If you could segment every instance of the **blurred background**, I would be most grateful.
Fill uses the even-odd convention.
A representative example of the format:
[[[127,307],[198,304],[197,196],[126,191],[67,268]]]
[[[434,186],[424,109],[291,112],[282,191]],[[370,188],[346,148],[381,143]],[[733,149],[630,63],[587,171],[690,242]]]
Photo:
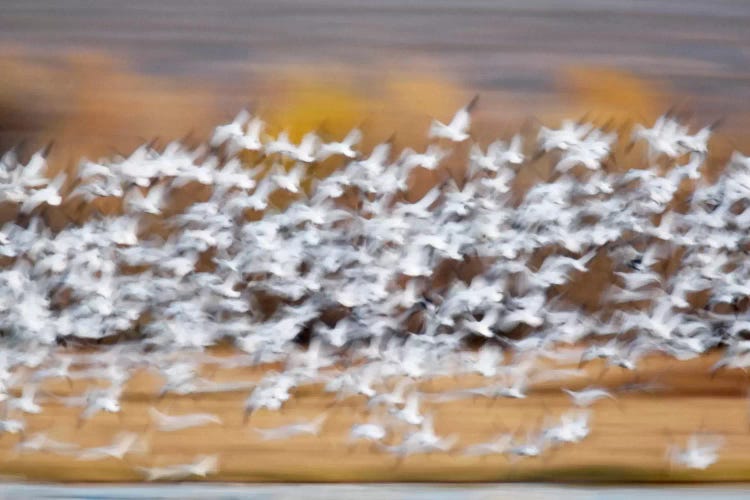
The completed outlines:
[[[528,123],[553,124],[563,118],[586,118],[595,122],[648,123],[672,107],[696,127],[723,120],[719,133],[726,153],[735,147],[749,154],[746,133],[750,117],[750,0],[369,0],[0,0],[0,152],[25,142],[27,152],[54,140],[52,161],[66,169],[81,160],[128,152],[140,144],[153,140],[162,145],[177,138],[193,144],[206,139],[215,125],[229,121],[242,107],[261,114],[272,133],[288,128],[293,140],[315,128],[327,140],[340,137],[353,127],[363,127],[369,146],[395,134],[397,146],[421,147],[432,117],[447,119],[477,93],[481,97],[473,121],[473,135],[483,142],[490,138],[507,137]],[[722,390],[704,376],[714,358],[696,360],[698,380],[676,370],[671,372],[687,395],[702,381],[703,408],[687,403],[682,425],[692,431],[702,425],[700,411],[709,407],[716,422],[724,422],[729,411],[745,412],[745,379],[720,379]],[[586,306],[612,278],[609,267],[600,273],[601,282],[579,287],[569,295]],[[526,408],[545,411],[534,400],[514,414],[520,422],[530,421]],[[648,455],[661,460],[663,440],[649,442]],[[83,434],[71,425],[64,429],[74,439]],[[658,415],[668,421],[673,415],[674,405]],[[613,423],[621,420],[620,409],[611,412]],[[741,402],[723,396],[742,393]],[[168,445],[180,448],[184,443],[178,438]],[[319,457],[308,453],[307,459],[318,465]],[[184,190],[192,202],[197,191]],[[72,217],[69,213],[58,224],[67,224]],[[339,471],[333,455],[331,471]],[[597,452],[608,456],[612,447]],[[641,442],[652,438],[641,432]]]
[[[411,143],[423,137],[431,116],[447,116],[476,92],[483,96],[477,121],[493,137],[530,116],[546,121],[588,113],[647,122],[673,105],[692,113],[696,123],[705,124],[725,117],[723,132],[739,137],[750,120],[750,31],[750,2],[743,0],[605,0],[511,0],[381,0],[377,1],[227,0],[94,1],[90,0],[0,0],[0,148],[6,149],[23,140],[39,143],[55,138],[58,159],[75,161],[82,155],[96,157],[127,149],[157,137],[164,141],[188,135],[202,141],[211,127],[232,117],[243,106],[260,112],[272,125],[291,128],[293,135],[317,126],[335,135],[357,124],[366,127],[372,140],[382,140],[395,130]]]

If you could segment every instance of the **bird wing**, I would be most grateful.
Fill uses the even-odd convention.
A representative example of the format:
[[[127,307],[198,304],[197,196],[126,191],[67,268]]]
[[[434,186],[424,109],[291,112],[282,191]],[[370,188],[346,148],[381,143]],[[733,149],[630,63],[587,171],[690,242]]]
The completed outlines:
[[[158,184],[150,188],[146,195],[146,199],[158,207],[161,204],[166,191],[166,186],[163,184]]]
[[[361,141],[362,137],[362,132],[358,129],[352,129],[343,140],[342,143],[347,145],[351,147],[357,144]]]
[[[319,139],[317,135],[313,132],[309,132],[303,137],[301,142],[298,148],[298,152],[302,155],[311,155],[318,143]]]
[[[265,125],[263,121],[256,117],[249,122],[247,136],[259,140],[260,135]]]
[[[419,409],[419,397],[417,392],[412,392],[409,396],[406,401],[404,408],[405,411],[416,413]]]
[[[434,427],[434,419],[432,414],[429,414],[424,417],[422,425],[422,430],[428,434],[433,435],[435,434]]]
[[[448,127],[454,130],[459,132],[463,132],[467,131],[470,125],[470,113],[466,108],[462,108],[455,114]]]
[[[476,105],[480,95],[475,95],[469,103],[455,114],[449,125],[449,127],[462,132],[466,132],[468,130],[470,123],[470,113]]]
[[[170,416],[167,415],[158,411],[156,408],[150,407],[148,411],[152,421],[156,423],[158,427],[162,427],[167,426],[170,422]]]

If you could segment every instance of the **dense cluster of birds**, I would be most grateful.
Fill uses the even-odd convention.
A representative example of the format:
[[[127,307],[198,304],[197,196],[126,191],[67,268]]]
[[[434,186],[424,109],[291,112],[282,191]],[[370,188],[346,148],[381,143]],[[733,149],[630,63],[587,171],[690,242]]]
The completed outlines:
[[[356,129],[340,140],[326,141],[313,131],[294,143],[285,131],[270,137],[261,118],[245,112],[216,129],[209,143],[195,148],[174,141],[159,151],[152,143],[113,159],[81,162],[75,175],[48,176],[46,150],[35,153],[24,163],[15,149],[0,158],[0,204],[15,217],[0,228],[0,395],[6,410],[1,432],[22,433],[24,420],[6,416],[41,412],[37,388],[47,378],[108,380],[82,395],[51,400],[80,408],[82,421],[102,412],[119,413],[122,390],[135,369],[151,369],[164,379],[162,395],[247,390],[245,413],[280,410],[301,385],[321,384],[338,399],[363,396],[374,418],[351,427],[351,439],[371,441],[381,451],[401,455],[456,450],[457,436],[440,436],[420,404],[465,398],[525,398],[532,384],[564,375],[547,367],[550,361],[584,364],[597,358],[621,370],[635,370],[643,356],[655,352],[686,360],[721,346],[726,354],[713,369],[750,367],[750,317],[745,309],[750,273],[746,252],[750,213],[750,158],[735,153],[715,181],[703,174],[712,127],[693,131],[669,113],[649,127],[636,126],[627,141],[646,150],[644,168],[610,169],[618,133],[584,122],[564,121],[559,128],[540,127],[535,141],[520,134],[482,147],[469,131],[476,98],[446,123],[432,122],[427,148],[394,154],[392,140],[375,146],[367,155],[358,148],[363,135]],[[539,456],[550,448],[583,440],[590,433],[588,405],[614,394],[598,387],[568,392],[576,409],[523,438],[509,432],[464,449],[467,455]],[[124,433],[110,447],[82,450],[39,434],[22,440],[17,449],[74,453],[81,459],[124,455],[140,440]],[[242,366],[276,363],[283,367],[252,383],[217,383],[199,375],[198,366],[207,363]],[[77,200],[90,204],[102,199],[119,201],[117,213],[100,213],[53,231],[45,215]],[[691,438],[686,448],[669,450],[672,462],[703,469],[715,461],[719,441]],[[462,373],[481,374],[486,385],[431,395],[415,389],[420,380]],[[153,424],[162,431],[221,423],[215,414],[170,415],[152,409]],[[207,456],[187,465],[145,470],[149,479],[204,475],[217,468],[217,457]],[[586,287],[596,266],[610,274],[595,306],[577,304],[570,289]],[[319,432],[325,418],[258,432],[265,440]],[[521,191],[515,179],[545,157],[553,173]],[[211,194],[177,210],[171,202],[174,192],[201,185]],[[180,355],[224,343],[243,353],[230,357]],[[100,343],[94,354],[61,352],[57,343]],[[416,172],[432,175],[434,186],[414,200]],[[321,164],[338,166],[330,175],[316,176]],[[464,162],[459,176],[447,165]]]

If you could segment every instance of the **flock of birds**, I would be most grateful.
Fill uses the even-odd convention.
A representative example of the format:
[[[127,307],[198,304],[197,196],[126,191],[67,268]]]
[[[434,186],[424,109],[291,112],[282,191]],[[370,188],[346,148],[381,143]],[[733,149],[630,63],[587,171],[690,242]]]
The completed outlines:
[[[750,293],[747,247],[750,224],[750,158],[735,153],[715,182],[703,175],[712,127],[693,132],[670,114],[632,132],[631,145],[646,148],[645,168],[611,169],[618,134],[584,122],[565,121],[559,129],[540,127],[535,142],[519,135],[481,147],[469,133],[475,99],[446,123],[432,122],[427,149],[394,154],[391,140],[362,153],[359,129],[331,143],[312,131],[296,144],[285,131],[270,137],[262,120],[245,112],[216,129],[209,143],[195,149],[175,141],[159,151],[151,144],[107,160],[81,162],[76,174],[47,175],[46,151],[35,152],[25,164],[15,149],[0,158],[0,204],[14,218],[0,228],[0,398],[5,406],[0,432],[24,434],[24,414],[41,413],[43,402],[81,408],[80,424],[102,412],[118,413],[124,388],[135,370],[150,370],[163,379],[160,396],[245,391],[244,415],[281,410],[301,386],[320,384],[339,401],[352,397],[364,398],[371,418],[351,426],[350,439],[402,458],[417,453],[457,452],[472,456],[537,457],[556,447],[581,442],[591,433],[590,405],[615,394],[597,386],[568,392],[574,409],[525,436],[505,432],[486,442],[459,448],[458,436],[438,435],[424,404],[468,398],[525,398],[535,383],[582,374],[580,368],[550,369],[550,363],[584,364],[598,358],[614,369],[635,371],[644,355],[659,353],[683,360],[723,347],[725,355],[713,369],[750,367],[750,317],[744,305]],[[81,460],[121,458],[144,444],[137,434],[123,433],[108,446],[84,449],[38,434],[21,438],[15,451],[63,453]],[[669,448],[671,463],[705,469],[717,460],[721,437],[696,434],[682,447]],[[119,202],[116,213],[98,213],[54,231],[47,222],[47,214],[78,202],[91,203],[105,199]],[[219,383],[199,374],[201,366],[241,367],[271,364],[281,367],[252,382]],[[219,459],[211,454],[188,464],[142,469],[148,480],[203,476],[217,470]],[[154,428],[163,432],[222,422],[213,414],[168,415],[154,408],[149,412]],[[600,291],[596,307],[575,303],[570,289],[585,286],[595,266],[611,269],[611,286]],[[417,389],[422,380],[468,373],[481,375],[484,385],[434,394]],[[326,423],[324,417],[257,432],[264,440],[318,434]],[[91,388],[81,395],[59,397],[38,389],[47,379],[90,380]],[[514,181],[545,157],[553,173],[522,192]],[[173,193],[202,184],[210,195],[175,209]],[[416,200],[412,181],[417,170],[435,180],[434,186]],[[230,343],[240,354],[212,356],[204,348]],[[61,349],[72,342],[98,346],[94,351]],[[329,176],[316,175],[324,164],[338,167]],[[456,161],[466,166],[456,176]]]

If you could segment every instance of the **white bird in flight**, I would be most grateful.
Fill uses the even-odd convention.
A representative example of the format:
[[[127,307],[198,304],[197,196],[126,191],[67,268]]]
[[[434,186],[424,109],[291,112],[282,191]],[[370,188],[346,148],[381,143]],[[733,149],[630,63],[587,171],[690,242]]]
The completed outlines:
[[[176,415],[170,415],[160,412],[152,407],[149,410],[149,414],[157,430],[165,432],[175,431],[212,424],[222,424],[222,420],[217,416],[213,414],[203,413],[195,413]]]
[[[709,436],[698,434],[693,434],[688,439],[684,449],[676,445],[671,445],[666,452],[671,464],[693,469],[697,469],[702,470],[706,469],[718,461],[719,456],[718,452],[724,443],[724,439],[720,436]]]
[[[193,476],[202,477],[218,472],[219,468],[219,457],[215,455],[199,456],[194,462],[187,464],[182,464],[159,467],[139,467],[138,469],[144,474],[147,481],[170,480],[179,480],[188,478]]]
[[[438,138],[447,139],[454,142],[460,142],[464,141],[470,137],[469,132],[471,121],[471,112],[478,102],[479,96],[476,94],[468,104],[457,111],[450,123],[446,124],[434,119],[430,127],[429,138]]]

